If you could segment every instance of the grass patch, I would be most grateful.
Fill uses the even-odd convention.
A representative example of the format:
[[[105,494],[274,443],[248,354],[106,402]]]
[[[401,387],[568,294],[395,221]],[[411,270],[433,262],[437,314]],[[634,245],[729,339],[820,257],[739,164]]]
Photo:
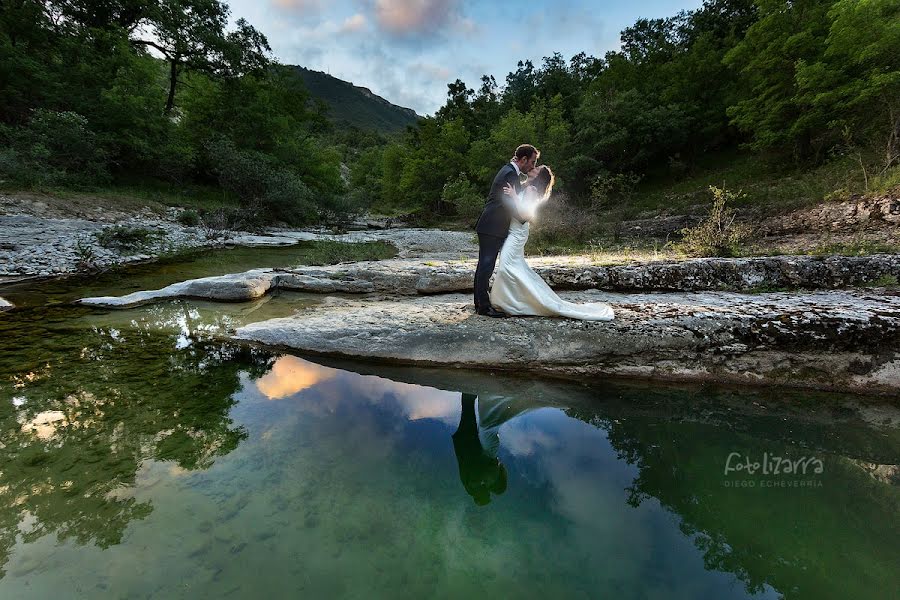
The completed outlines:
[[[846,157],[837,158],[814,169],[781,168],[768,163],[759,156],[733,151],[706,156],[691,175],[677,181],[665,176],[650,178],[638,185],[630,205],[634,209],[647,212],[664,211],[676,214],[685,213],[706,202],[708,187],[715,186],[742,191],[742,197],[733,203],[734,207],[756,207],[774,212],[808,206],[827,200],[839,200],[856,193],[865,193],[864,179],[857,163]],[[870,181],[870,191],[887,190],[894,178],[900,180],[900,173],[889,173],[877,181]]]
[[[327,240],[311,242],[302,242],[306,251],[298,260],[297,264],[301,264],[317,266],[349,262],[372,261],[392,258],[397,255],[397,248],[391,243],[380,241],[357,243],[350,243]]]
[[[51,186],[18,187],[0,186],[0,191],[10,194],[21,193],[30,193],[48,196],[71,201],[76,205],[105,207],[111,210],[136,211],[148,205],[156,204],[165,207],[182,207],[198,212],[214,210],[218,208],[236,208],[240,206],[238,199],[226,194],[219,188],[195,185],[176,185],[160,181],[149,180],[141,182],[130,182],[78,188]]]
[[[898,281],[898,277],[893,275],[885,275],[877,279],[866,284],[865,287],[875,287],[892,288],[896,288],[900,287],[900,281]]]
[[[900,253],[900,245],[877,241],[861,240],[856,240],[848,242],[825,243],[814,247],[805,252],[800,253],[817,256],[837,255],[848,256],[866,256],[876,254],[893,254]]]

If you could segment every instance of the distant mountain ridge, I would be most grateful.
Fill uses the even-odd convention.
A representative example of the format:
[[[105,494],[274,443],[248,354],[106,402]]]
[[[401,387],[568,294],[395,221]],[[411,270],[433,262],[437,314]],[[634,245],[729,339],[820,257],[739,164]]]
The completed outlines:
[[[391,133],[404,130],[406,126],[416,123],[420,117],[414,110],[396,105],[377,95],[367,88],[358,86],[325,73],[294,65],[295,70],[304,82],[312,97],[323,100],[329,108],[329,115],[336,122],[342,122],[364,129],[371,129],[386,133]]]

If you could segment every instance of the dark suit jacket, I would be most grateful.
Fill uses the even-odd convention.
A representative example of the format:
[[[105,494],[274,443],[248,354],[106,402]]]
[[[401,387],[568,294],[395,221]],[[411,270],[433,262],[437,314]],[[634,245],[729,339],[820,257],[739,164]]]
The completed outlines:
[[[517,193],[521,192],[521,185],[515,168],[510,162],[499,170],[492,183],[488,199],[475,227],[477,233],[491,235],[498,237],[505,238],[508,233],[511,217],[509,209],[503,204],[504,188],[507,183],[512,184]]]

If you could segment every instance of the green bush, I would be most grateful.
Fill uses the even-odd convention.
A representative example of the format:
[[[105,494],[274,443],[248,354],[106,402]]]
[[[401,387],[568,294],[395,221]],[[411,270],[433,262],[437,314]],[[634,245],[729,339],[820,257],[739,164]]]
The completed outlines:
[[[282,221],[295,226],[315,222],[319,215],[310,190],[294,172],[277,164],[272,157],[256,152],[237,149],[231,141],[218,139],[207,143],[206,149],[219,183],[225,190],[237,197],[244,208],[253,209],[259,208],[259,216],[267,221]]]
[[[469,181],[465,173],[460,173],[457,177],[448,181],[443,187],[441,198],[442,202],[453,205],[458,215],[467,219],[477,219],[484,208],[485,198],[479,193],[474,184]]]
[[[178,221],[183,225],[190,227],[195,227],[199,226],[200,222],[200,216],[196,211],[188,209],[181,212],[178,217]]]
[[[694,227],[681,230],[683,238],[677,249],[688,256],[705,257],[729,257],[737,255],[743,242],[747,240],[750,234],[749,228],[742,224],[735,223],[736,212],[726,206],[727,202],[738,200],[741,196],[740,192],[736,193],[710,185],[710,191],[713,196],[713,204],[706,219]]]
[[[104,229],[96,234],[97,240],[101,246],[122,251],[129,251],[144,248],[163,234],[160,232],[141,227],[119,226],[112,226]]]
[[[625,206],[629,205],[631,200],[634,196],[637,184],[641,181],[642,176],[631,173],[612,173],[605,171],[593,178],[591,185],[591,203],[594,208],[601,209],[606,209]]]
[[[33,111],[30,121],[23,127],[0,126],[0,142],[6,146],[0,157],[0,175],[21,183],[33,185],[49,185],[59,183],[85,184],[102,182],[108,179],[106,168],[106,155],[98,142],[95,134],[89,129],[86,118],[76,113],[67,111],[60,112],[38,109]]]

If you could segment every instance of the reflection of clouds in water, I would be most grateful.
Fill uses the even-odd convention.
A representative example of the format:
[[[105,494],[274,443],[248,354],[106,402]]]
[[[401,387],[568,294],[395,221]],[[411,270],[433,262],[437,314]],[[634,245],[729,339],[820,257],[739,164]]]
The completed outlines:
[[[458,392],[452,392],[394,381],[374,376],[354,376],[345,377],[344,383],[358,396],[372,403],[380,403],[391,402],[408,420],[433,419],[452,425],[458,422],[460,409]]]
[[[521,425],[517,427],[511,425],[501,428],[502,434],[502,444],[504,449],[511,454],[518,457],[525,457],[559,447],[560,441],[538,428],[528,421],[523,421]]]
[[[627,496],[626,489],[638,471],[618,460],[603,431],[590,424],[573,419],[560,410],[548,409],[534,412],[506,423],[502,430],[502,445],[506,451],[533,464],[536,470],[537,483],[547,485],[552,492],[549,508],[570,522],[575,536],[585,542],[585,551],[622,553],[622,548],[614,549],[596,540],[629,540],[629,551],[639,555],[649,548],[648,530],[645,523],[646,512],[621,509]],[[634,563],[635,556],[620,560],[623,568]]]
[[[38,439],[45,440],[50,439],[56,432],[57,427],[67,425],[68,421],[64,413],[60,411],[43,411],[30,420],[21,425],[21,431],[27,433],[33,433]]]
[[[728,573],[710,574],[705,567],[702,555],[687,536],[680,531],[677,516],[662,508],[656,499],[649,499],[636,508],[627,506],[628,488],[639,475],[639,469],[619,459],[604,430],[570,417],[561,410],[545,409],[531,412],[504,424],[501,433],[503,449],[521,463],[520,468],[530,471],[532,486],[549,489],[548,509],[569,522],[566,547],[582,560],[603,566],[606,578],[613,582],[644,581],[650,593],[646,597],[670,597],[673,586],[687,591],[683,597],[727,597],[734,588],[734,576]]]
[[[286,355],[277,359],[269,372],[255,381],[256,389],[269,399],[282,399],[315,387],[321,406],[330,409],[347,400],[362,401],[375,405],[393,408],[409,420],[432,419],[453,425],[459,420],[459,393],[446,391],[398,382],[375,376],[362,375],[321,366],[291,355]]]
[[[335,376],[338,372],[292,356],[283,356],[276,360],[270,371],[256,381],[255,385],[260,392],[270,399],[282,399],[314,386]]]

